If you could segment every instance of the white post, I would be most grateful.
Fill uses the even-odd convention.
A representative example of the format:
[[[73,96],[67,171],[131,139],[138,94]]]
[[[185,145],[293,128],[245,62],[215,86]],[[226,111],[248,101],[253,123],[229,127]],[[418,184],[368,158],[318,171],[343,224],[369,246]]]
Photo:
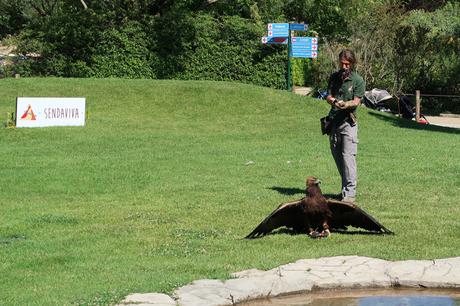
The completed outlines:
[[[416,122],[419,122],[420,120],[420,107],[421,103],[420,96],[420,90],[416,90]]]

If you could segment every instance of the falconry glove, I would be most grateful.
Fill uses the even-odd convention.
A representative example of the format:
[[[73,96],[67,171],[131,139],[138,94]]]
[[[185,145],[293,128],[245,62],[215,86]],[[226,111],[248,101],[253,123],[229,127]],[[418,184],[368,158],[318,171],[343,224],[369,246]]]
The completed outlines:
[[[343,110],[348,109],[353,109],[357,107],[353,100],[349,100],[351,101],[340,101],[335,104],[338,108]]]

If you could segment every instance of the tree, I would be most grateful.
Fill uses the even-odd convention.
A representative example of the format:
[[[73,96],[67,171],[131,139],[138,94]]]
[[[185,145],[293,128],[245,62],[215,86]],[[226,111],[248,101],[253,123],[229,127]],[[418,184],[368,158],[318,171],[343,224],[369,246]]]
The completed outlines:
[[[24,29],[28,21],[26,9],[25,0],[12,1],[6,0],[0,0],[0,40],[5,37],[9,35],[14,35]]]
[[[365,11],[357,15],[348,21],[350,32],[350,45],[354,50],[359,59],[358,68],[366,83],[368,88],[385,88],[394,93],[400,90],[401,83],[396,81],[395,69],[398,58],[395,48],[399,24],[403,16],[403,11],[396,1],[384,1],[374,3],[368,6]]]
[[[287,2],[285,6],[285,14],[289,21],[303,22],[309,25],[310,29],[312,29],[322,38],[340,40],[346,39],[349,33],[347,26],[346,19],[352,16],[346,16],[344,9],[343,10],[345,0],[293,0]]]
[[[404,9],[405,7],[406,11],[419,10],[433,11],[440,8],[441,7],[448,1],[445,0],[406,0],[404,4]]]
[[[400,82],[404,81],[411,90],[420,89],[435,92],[445,91],[453,93],[460,93],[460,60],[458,56],[460,52],[460,3],[456,2],[449,2],[443,7],[433,12],[428,12],[421,10],[415,10],[410,12],[406,19],[401,22],[401,26],[399,30],[396,48],[399,58],[396,69]]]

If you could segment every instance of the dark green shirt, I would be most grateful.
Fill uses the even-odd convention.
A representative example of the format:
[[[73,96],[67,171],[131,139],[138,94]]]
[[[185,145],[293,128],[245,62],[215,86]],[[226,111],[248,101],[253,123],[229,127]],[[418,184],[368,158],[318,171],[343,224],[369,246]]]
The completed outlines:
[[[354,70],[349,77],[342,81],[342,76],[341,72],[336,72],[331,75],[329,79],[328,88],[328,93],[332,96],[339,100],[347,101],[352,100],[356,97],[363,98],[365,90],[365,83],[362,77],[357,73]],[[349,118],[349,113],[352,111],[356,118],[356,108],[352,110],[340,110],[334,107],[332,107],[329,113],[329,116],[333,116],[336,123],[340,123]]]

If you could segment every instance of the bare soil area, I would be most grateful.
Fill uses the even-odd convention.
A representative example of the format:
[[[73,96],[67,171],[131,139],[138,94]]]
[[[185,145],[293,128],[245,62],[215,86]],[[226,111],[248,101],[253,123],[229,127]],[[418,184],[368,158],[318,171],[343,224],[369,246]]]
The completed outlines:
[[[442,126],[454,128],[459,128],[460,130],[460,115],[443,115],[441,116],[425,116],[428,121],[430,124]]]

